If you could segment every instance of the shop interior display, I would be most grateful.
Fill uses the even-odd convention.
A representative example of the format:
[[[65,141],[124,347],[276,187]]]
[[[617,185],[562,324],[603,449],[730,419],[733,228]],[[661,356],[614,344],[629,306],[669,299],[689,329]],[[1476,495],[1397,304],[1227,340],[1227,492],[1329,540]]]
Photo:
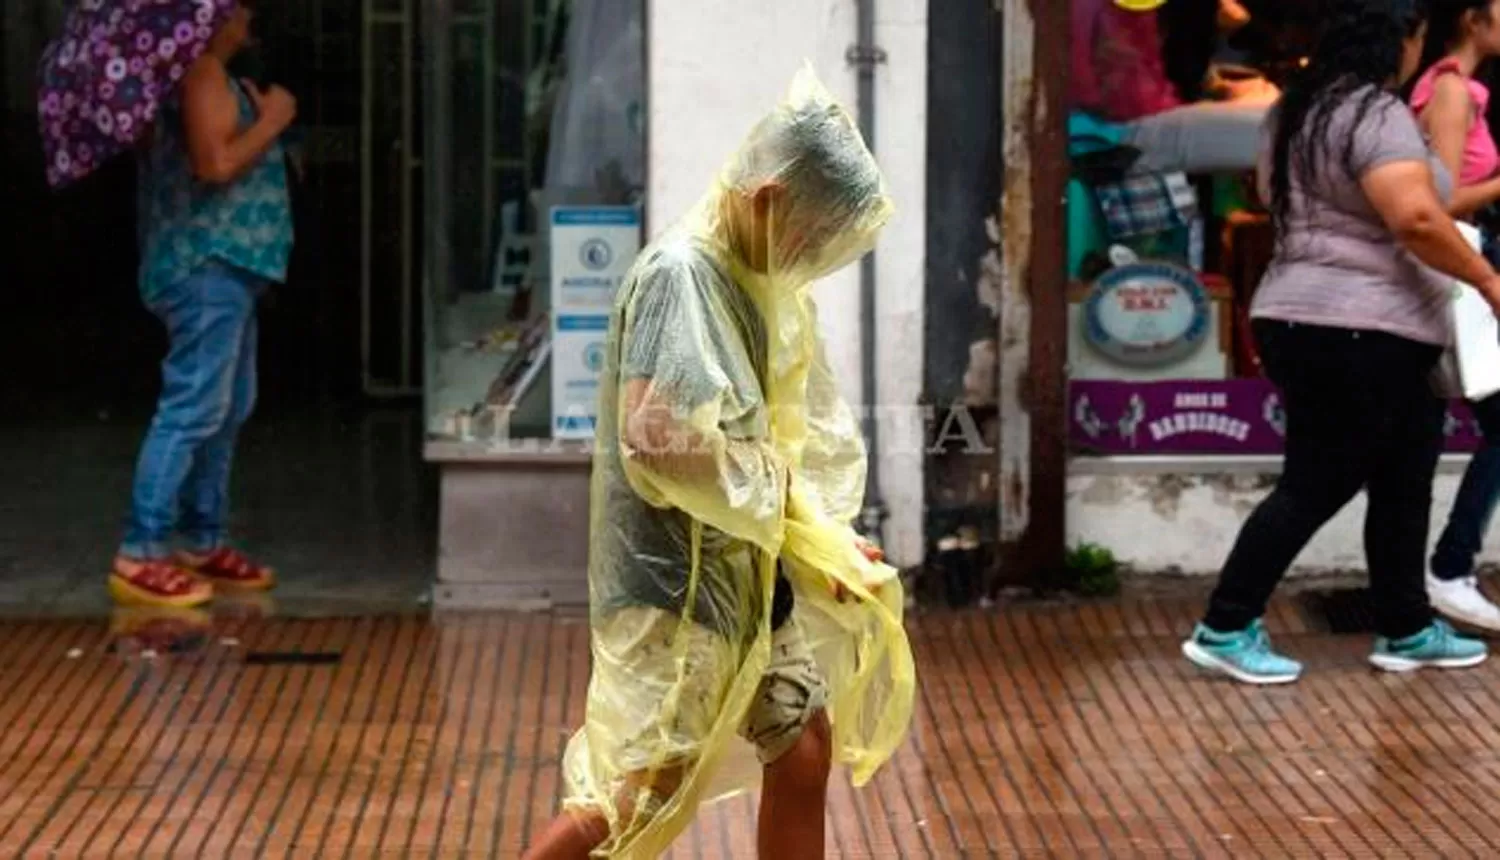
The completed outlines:
[[[428,341],[428,433],[435,439],[480,443],[502,437],[538,437],[550,434],[550,214],[555,206],[639,205],[644,191],[644,3],[615,0],[539,0],[518,4],[489,0],[482,32],[454,42],[478,46],[478,57],[455,61],[454,75],[480,78],[454,81],[453,92],[466,95],[449,107],[455,117],[437,118],[441,127],[469,126],[474,116],[491,118],[490,128],[452,135],[453,160],[465,167],[454,172],[450,222],[465,235],[450,242],[453,277],[432,285]],[[453,28],[473,27],[471,16],[463,16]]]
[[[547,414],[538,407],[545,401],[534,395],[547,387],[542,377],[550,353],[549,318],[539,314],[526,323],[506,323],[480,337],[443,352],[442,372],[450,374],[438,388],[438,396],[451,395],[452,401],[435,403],[433,413],[438,424],[429,430],[435,436],[467,441],[480,440],[498,441],[513,436],[538,435],[527,431],[547,424]],[[463,396],[478,389],[481,384],[487,384],[482,397],[470,402]]]
[[[1253,161],[1232,169],[1154,169],[1150,148],[1162,139],[1136,133],[1134,125],[1171,115],[1173,133],[1191,134],[1195,117],[1235,118],[1236,105],[1263,103],[1309,53],[1320,5],[1286,0],[1167,0],[1163,3],[1125,3],[1114,0],[1074,0],[1074,64],[1095,63],[1075,76],[1087,91],[1074,93],[1070,127],[1071,181],[1068,188],[1069,346],[1071,444],[1076,455],[1279,455],[1286,420],[1279,393],[1262,374],[1247,316],[1254,293],[1272,257],[1274,234],[1253,182]],[[1479,440],[1475,422],[1461,403],[1454,403],[1444,424],[1449,451],[1471,451]],[[1209,135],[1204,144],[1225,144],[1225,135]]]
[[[1074,65],[1084,64],[1084,91],[1074,91],[1070,128],[1072,179],[1068,188],[1069,350],[1074,448],[1081,453],[1135,454],[1267,453],[1279,445],[1280,400],[1261,377],[1248,327],[1247,308],[1272,253],[1269,221],[1254,191],[1252,143],[1265,111],[1279,92],[1277,85],[1305,54],[1311,13],[1273,0],[1173,0],[1145,9],[1109,0],[1084,0],[1074,6]],[[1179,164],[1155,147],[1182,134],[1200,134],[1194,163]],[[1164,136],[1141,132],[1153,123],[1169,128]],[[1204,150],[1223,147],[1217,157],[1203,159]],[[1120,74],[1120,56],[1132,73]]]

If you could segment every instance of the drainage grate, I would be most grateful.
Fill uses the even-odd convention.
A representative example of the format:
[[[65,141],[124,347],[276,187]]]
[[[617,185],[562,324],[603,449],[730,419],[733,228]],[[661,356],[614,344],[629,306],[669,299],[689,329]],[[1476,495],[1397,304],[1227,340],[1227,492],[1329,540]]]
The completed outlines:
[[[1333,634],[1344,635],[1373,633],[1375,628],[1374,605],[1369,588],[1348,588],[1342,589],[1306,592],[1300,599],[1304,610],[1310,621]]]
[[[342,656],[341,652],[253,652],[245,655],[244,662],[251,665],[334,665],[338,663]]]

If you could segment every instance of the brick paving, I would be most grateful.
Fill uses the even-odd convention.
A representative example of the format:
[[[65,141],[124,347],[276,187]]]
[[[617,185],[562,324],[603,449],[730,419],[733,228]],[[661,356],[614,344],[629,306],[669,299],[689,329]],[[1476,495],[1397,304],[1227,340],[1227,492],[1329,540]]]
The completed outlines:
[[[1286,603],[1272,622],[1287,649],[1309,661],[1309,675],[1296,687],[1256,691],[1198,677],[1176,657],[1177,637],[1191,625],[1197,601],[1139,597],[1117,603],[1009,608],[1003,612],[920,616],[911,625],[921,676],[919,711],[910,743],[873,785],[858,793],[839,782],[833,794],[831,855],[839,857],[1500,857],[1500,663],[1468,673],[1391,678],[1366,670],[1367,638],[1328,636]],[[528,834],[552,814],[558,791],[558,757],[582,707],[588,666],[586,627],[575,618],[495,615],[441,619],[220,620],[197,647],[172,654],[165,639],[120,639],[104,625],[58,621],[6,623],[0,633],[0,857],[516,857]],[[753,856],[753,802],[748,798],[713,808],[675,850],[674,857],[739,858]]]

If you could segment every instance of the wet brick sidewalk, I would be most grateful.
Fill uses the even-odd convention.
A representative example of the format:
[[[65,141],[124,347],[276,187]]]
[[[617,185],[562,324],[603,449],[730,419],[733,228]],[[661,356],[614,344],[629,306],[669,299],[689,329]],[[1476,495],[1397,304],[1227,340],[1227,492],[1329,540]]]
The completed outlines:
[[[1366,637],[1319,634],[1286,603],[1272,624],[1285,648],[1309,662],[1309,675],[1296,687],[1257,691],[1197,677],[1177,656],[1177,640],[1192,622],[1196,601],[1139,597],[1112,604],[1013,608],[990,614],[924,615],[911,623],[922,681],[912,741],[870,787],[857,792],[838,782],[831,811],[832,856],[896,858],[1019,857],[1500,857],[1500,663],[1467,673],[1387,677],[1365,667]],[[548,819],[558,798],[558,755],[581,713],[588,666],[586,627],[577,618],[496,616],[440,619],[280,620],[168,621],[123,617],[108,625],[60,621],[8,622],[0,630],[0,855],[4,857],[516,857],[528,834]],[[680,844],[676,857],[753,857],[753,802],[746,798],[714,808]]]

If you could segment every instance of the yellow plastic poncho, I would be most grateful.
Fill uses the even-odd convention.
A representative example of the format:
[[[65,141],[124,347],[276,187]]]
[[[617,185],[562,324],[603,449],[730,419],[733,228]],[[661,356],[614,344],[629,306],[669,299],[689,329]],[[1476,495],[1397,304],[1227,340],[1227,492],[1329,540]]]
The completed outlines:
[[[903,742],[911,715],[916,674],[902,621],[903,589],[894,569],[865,559],[851,525],[862,504],[866,461],[859,423],[839,395],[819,336],[810,286],[870,251],[893,210],[878,168],[851,118],[807,69],[797,76],[787,100],[758,124],[707,195],[685,219],[640,255],[617,298],[604,371],[592,494],[590,579],[593,673],[584,728],[571,741],[564,765],[570,809],[603,812],[613,834],[597,856],[655,858],[686,828],[700,804],[755,787],[762,769],[740,733],[771,656],[772,620],[789,584],[795,602],[789,623],[798,625],[828,686],[826,712],[832,726],[835,761],[848,767],[854,784],[864,785]]]

